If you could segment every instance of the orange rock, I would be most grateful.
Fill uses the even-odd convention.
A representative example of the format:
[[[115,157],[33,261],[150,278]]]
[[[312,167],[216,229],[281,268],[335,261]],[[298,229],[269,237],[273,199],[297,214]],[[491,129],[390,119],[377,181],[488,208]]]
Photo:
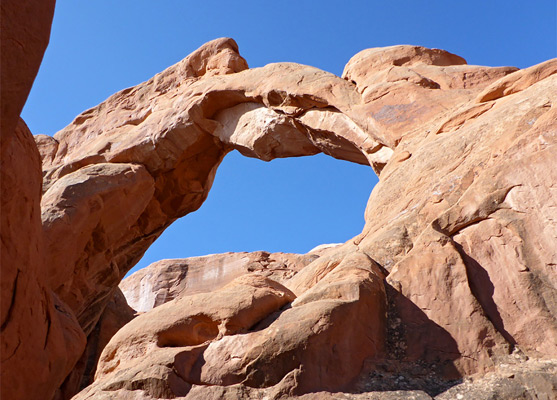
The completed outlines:
[[[417,134],[409,137],[396,148],[393,160],[405,150],[413,155],[403,163],[387,163],[371,196],[366,213],[367,223],[358,246],[391,272],[387,279],[401,296],[395,302],[395,309],[401,312],[408,350],[406,356],[418,358],[429,356],[452,361],[450,365],[460,375],[488,369],[508,346],[516,346],[531,356],[555,357],[554,340],[542,340],[541,333],[548,339],[556,336],[556,316],[552,306],[555,289],[555,241],[549,239],[556,228],[552,208],[555,200],[550,188],[554,179],[556,148],[555,128],[557,119],[553,109],[556,78],[551,76],[521,92],[500,99],[490,108],[436,136]],[[435,330],[439,330],[435,344],[427,342]],[[416,337],[420,329],[430,332]],[[432,235],[430,226],[441,235]],[[447,355],[452,352],[456,358]]]
[[[460,57],[441,50],[407,46],[365,50],[349,60],[343,79],[311,67],[284,62],[250,70],[232,38],[211,41],[182,61],[136,87],[123,90],[79,116],[53,138],[39,136],[34,140],[22,121],[14,128],[46,43],[49,21],[38,18],[35,27],[22,33],[11,21],[2,32],[2,52],[16,58],[2,57],[2,301],[1,306],[2,396],[9,398],[51,398],[66,378],[56,396],[68,398],[93,369],[87,366],[123,319],[116,318],[111,329],[109,307],[118,283],[171,222],[198,209],[207,196],[219,163],[231,149],[264,160],[323,152],[337,158],[372,166],[381,177],[368,202],[364,232],[346,243],[301,257],[304,267],[287,275],[266,271],[237,277],[245,268],[231,269],[217,279],[193,279],[194,289],[165,289],[164,296],[177,297],[132,320],[113,336],[102,352],[94,383],[75,398],[166,398],[174,396],[276,397],[342,389],[360,374],[365,363],[373,369],[389,364],[403,370],[418,361],[452,378],[491,370],[513,347],[534,358],[557,357],[556,264],[555,168],[557,131],[555,59],[524,70],[470,66]],[[15,22],[40,8],[18,7],[11,1],[1,7]],[[29,56],[9,47],[20,33]],[[127,307],[122,301],[112,316],[125,316]],[[156,280],[148,296],[156,297],[162,285]],[[40,162],[44,173],[42,201]],[[51,3],[46,2],[44,15],[48,17]],[[17,71],[10,62],[25,66]]]
[[[181,297],[153,309],[137,318],[117,333],[105,349],[99,365],[96,382],[76,398],[87,398],[91,396],[108,395],[115,390],[138,387],[151,396],[161,393],[160,385],[164,383],[164,395],[182,396],[187,394],[193,385],[230,385],[240,383],[253,387],[270,387],[279,384],[287,391],[303,393],[320,388],[335,390],[345,385],[357,376],[366,358],[381,355],[383,350],[385,303],[382,281],[383,277],[371,260],[363,254],[352,254],[336,268],[294,301],[295,295],[280,284],[258,275],[245,275],[214,292]],[[347,337],[344,329],[351,325],[351,334]],[[359,316],[363,313],[372,313],[362,321]],[[278,310],[289,301],[292,306],[282,310]],[[288,377],[294,374],[297,378],[290,383]]]
[[[47,0],[39,2],[26,0],[3,0],[1,11],[0,52],[2,52],[0,73],[1,99],[0,98],[1,110],[0,130],[7,146],[13,132],[18,124],[18,120],[40,66],[44,53],[49,42],[51,24],[54,12],[55,0]]]
[[[120,271],[117,263],[120,258],[127,260],[133,258],[139,259],[140,255],[131,253],[117,255],[122,244],[132,240],[136,246],[141,242],[137,240],[138,228],[138,219],[144,211],[154,191],[154,182],[144,167],[137,165],[112,163],[114,164],[96,164],[85,167],[58,180],[44,195],[42,201],[42,220],[46,245],[46,256],[49,261],[47,268],[47,283],[73,309],[86,335],[91,332],[115,288],[127,271]],[[150,238],[143,238],[147,242],[151,242]]]
[[[104,350],[98,367],[96,380],[100,382],[101,388],[120,386],[125,387],[131,383],[123,380],[121,376],[140,375],[143,382],[154,371],[159,371],[169,367],[177,373],[176,380],[183,381],[187,370],[194,367],[195,359],[211,341],[221,339],[226,336],[244,334],[265,317],[295,298],[289,290],[277,283],[258,275],[246,275],[238,278],[217,291],[179,298],[155,308],[148,313],[141,315],[128,324],[114,336]],[[158,367],[138,373],[143,369],[140,365],[146,361],[152,364],[153,360]],[[148,392],[160,390],[144,382],[141,387]],[[142,356],[150,355],[147,361]],[[168,389],[172,392],[172,382]],[[223,358],[218,363],[222,364]]]
[[[119,286],[126,298],[129,305],[139,312],[144,312],[179,297],[216,290],[227,284],[237,277],[251,273],[257,273],[272,279],[280,283],[284,283],[318,256],[313,254],[306,255],[282,253],[271,253],[259,251],[250,253],[227,253],[181,259],[162,260],[154,263],[134,273],[122,281]]]
[[[32,136],[24,122],[20,120],[9,141],[3,140],[9,135],[2,132],[1,185],[2,234],[1,249],[1,333],[0,337],[1,365],[1,397],[8,399],[50,398],[71,370],[85,347],[85,337],[71,309],[55,295],[45,281],[46,267],[44,256],[43,236],[40,218],[41,176],[39,155]]]
[[[55,399],[68,399],[92,383],[96,371],[96,367],[102,352],[110,340],[116,333],[119,330],[136,316],[136,311],[129,307],[124,296],[120,290],[116,289],[113,296],[106,306],[100,317],[98,322],[87,338],[87,345],[80,359],[75,365],[56,394]]]
[[[221,158],[232,148],[261,159],[327,152],[336,157],[372,165],[382,178],[372,193],[366,211],[366,226],[362,234],[345,244],[328,249],[284,283],[299,297],[289,307],[271,316],[252,333],[219,336],[217,332],[172,350],[165,347],[154,355],[130,344],[126,353],[109,359],[87,396],[139,386],[148,394],[184,395],[199,385],[227,386],[239,384],[292,393],[339,389],[357,376],[365,360],[395,359],[403,365],[419,360],[433,365],[450,378],[489,370],[515,346],[535,357],[556,353],[550,344],[541,345],[539,332],[555,335],[555,315],[551,307],[555,283],[533,294],[528,282],[553,282],[548,265],[553,265],[554,244],[537,239],[535,244],[522,233],[543,226],[552,227],[551,194],[526,182],[525,174],[514,173],[508,165],[525,165],[524,171],[551,169],[549,161],[555,153],[553,97],[555,78],[549,75],[537,84],[485,106],[474,102],[481,91],[516,69],[467,66],[462,59],[442,51],[403,46],[362,52],[350,61],[344,76],[355,84],[314,69],[292,64],[277,64],[238,73],[200,77],[176,88],[171,109],[167,105],[168,92],[152,92],[149,82],[116,96],[79,118],[54,138],[60,143],[55,157],[51,157],[53,144],[44,143],[44,158],[54,160],[46,166],[46,197],[59,183],[88,168],[119,162],[144,165],[154,181],[155,190],[138,221],[155,233],[202,202]],[[136,104],[137,119],[123,125],[117,111],[108,123],[100,115],[126,101]],[[533,201],[528,212],[511,210],[509,193],[538,193],[546,201]],[[390,319],[400,318],[398,351],[389,355],[385,337],[393,333],[384,319],[388,299]],[[138,91],[152,93],[147,113],[132,99]],[[503,274],[496,259],[515,267],[523,275]],[[503,294],[511,291],[523,300],[520,309]],[[532,317],[512,320],[512,315],[526,308]],[[76,133],[89,132],[92,141],[80,144]],[[113,383],[112,365],[118,365],[119,383]],[[524,220],[510,231],[508,220]],[[155,327],[166,321],[163,317],[151,320]],[[161,74],[174,77],[176,66]],[[93,272],[104,265],[87,263]],[[196,183],[184,179],[202,174]],[[143,140],[156,127],[160,133]],[[382,284],[383,274],[387,274],[387,292]],[[469,226],[485,226],[489,234]],[[196,121],[178,127],[175,121]],[[528,155],[537,161],[519,161]],[[350,334],[338,328],[350,325]],[[100,246],[88,254],[105,251]],[[129,268],[129,258],[119,271]],[[365,321],[352,316],[366,314]],[[148,291],[151,298],[161,291]],[[169,297],[178,296],[178,287]]]
[[[405,136],[423,128],[434,120],[447,117],[453,113],[455,108],[467,103],[473,95],[490,83],[516,70],[516,68],[506,67],[493,68],[466,65],[466,60],[443,50],[414,46],[402,45],[383,48],[376,48],[364,50],[352,57],[344,69],[343,78],[352,82],[362,97],[364,105],[360,112],[368,114],[372,116],[376,133],[382,140],[382,144],[394,149]]]
[[[30,90],[49,40],[50,26],[54,10],[54,1],[35,2],[2,0],[1,10],[0,51],[2,55],[0,73],[1,82],[0,147],[1,222],[0,277],[1,294],[0,305],[1,314],[0,341],[1,364],[0,369],[0,398],[7,399],[51,398],[79,357],[85,345],[85,336],[79,326],[71,309],[58,298],[44,282],[45,266],[42,229],[40,219],[41,177],[41,161],[31,133],[19,116]]]
[[[51,140],[37,139],[42,154],[44,171],[43,222],[47,239],[51,286],[72,307],[86,334],[95,325],[113,287],[137,261],[152,242],[177,218],[196,210],[207,196],[217,167],[225,154],[235,148],[248,155],[267,160],[278,157],[309,155],[324,151],[336,157],[363,163],[374,163],[373,152],[383,147],[361,127],[366,123],[352,109],[360,97],[345,80],[311,67],[282,63],[248,71],[233,39],[218,39],[205,45],[182,61],[144,83],[113,95],[102,104],[83,113]],[[281,77],[280,91],[271,77]],[[206,73],[205,61],[212,72]],[[69,235],[70,230],[82,233]]]
[[[490,85],[478,95],[477,102],[484,102],[493,100],[519,92],[544,79],[556,73],[557,73],[557,59],[552,59],[537,65],[522,70],[500,79]]]

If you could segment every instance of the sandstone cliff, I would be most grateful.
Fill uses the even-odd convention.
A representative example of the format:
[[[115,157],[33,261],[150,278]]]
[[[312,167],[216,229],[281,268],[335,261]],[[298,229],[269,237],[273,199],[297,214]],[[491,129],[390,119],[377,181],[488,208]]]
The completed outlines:
[[[232,39],[216,39],[148,81],[122,91],[82,114],[54,137],[36,136],[34,140],[19,115],[48,39],[49,20],[38,18],[37,33],[26,39],[14,25],[2,30],[2,52],[31,68],[2,67],[2,396],[8,398],[67,398],[95,377],[95,381],[75,398],[277,398],[326,391],[373,389],[354,382],[391,371],[417,377],[416,367],[425,368],[444,381],[500,370],[512,353],[538,360],[557,358],[557,167],[557,114],[556,109],[557,59],[526,69],[468,66],[464,59],[448,52],[411,45],[363,50],[349,61],[341,78],[309,66],[282,62],[250,70]],[[369,197],[364,232],[344,244],[320,251],[318,255],[278,256],[291,263],[285,274],[260,261],[272,255],[225,255],[219,262],[185,261],[171,274],[191,273],[171,288],[157,279],[168,279],[170,269],[151,282],[144,314],[134,317],[117,292],[120,281],[171,222],[198,209],[206,198],[221,159],[233,149],[262,160],[322,153],[372,167],[381,179]],[[28,55],[5,46],[11,33],[30,46]],[[203,270],[215,271],[228,264],[216,280],[201,280]],[[24,10],[11,2],[2,2],[2,14]],[[15,91],[4,90],[6,82],[27,82]],[[246,257],[262,267],[233,264]],[[557,385],[548,379],[549,392]]]

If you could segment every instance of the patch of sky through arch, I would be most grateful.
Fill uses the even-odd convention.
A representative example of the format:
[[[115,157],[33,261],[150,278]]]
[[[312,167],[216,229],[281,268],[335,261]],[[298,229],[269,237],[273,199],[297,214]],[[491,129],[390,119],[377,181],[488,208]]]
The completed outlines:
[[[323,154],[308,157],[277,159],[268,163],[243,156],[235,151],[226,156],[218,170],[211,190],[207,199],[200,209],[176,221],[158,238],[128,275],[158,260],[173,258],[182,258],[234,251],[257,251],[305,253],[320,244],[345,242],[363,230],[365,206],[372,189],[379,180],[370,167],[335,159]]]

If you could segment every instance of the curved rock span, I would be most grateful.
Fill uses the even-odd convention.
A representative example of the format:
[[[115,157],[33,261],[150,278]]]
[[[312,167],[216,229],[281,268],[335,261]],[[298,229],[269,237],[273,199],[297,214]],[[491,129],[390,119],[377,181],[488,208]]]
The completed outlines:
[[[412,371],[419,363],[446,380],[492,370],[513,351],[535,359],[557,357],[557,194],[557,167],[556,59],[527,69],[468,66],[463,58],[441,50],[406,45],[364,50],[349,61],[341,78],[311,67],[284,62],[250,70],[232,39],[222,38],[208,43],[187,58],[138,86],[123,90],[82,114],[53,137],[37,135],[34,143],[23,122],[2,129],[2,395],[8,398],[66,398],[96,379],[74,398],[225,398],[282,397],[322,391],[355,390],[357,380],[374,371]],[[207,260],[182,262],[182,267],[158,276],[182,276],[172,288],[157,279],[150,281],[141,315],[134,318],[122,302],[117,285],[170,223],[199,208],[208,195],[218,164],[234,149],[261,160],[326,153],[336,158],[372,166],[381,179],[368,200],[364,232],[346,243],[306,255],[230,254]],[[204,271],[217,271],[209,281],[202,276]],[[181,282],[185,264],[189,281]]]

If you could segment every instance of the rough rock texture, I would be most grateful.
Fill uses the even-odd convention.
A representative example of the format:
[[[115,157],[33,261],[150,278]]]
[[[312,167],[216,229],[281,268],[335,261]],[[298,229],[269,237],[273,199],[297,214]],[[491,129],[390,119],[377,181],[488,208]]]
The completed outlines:
[[[51,397],[73,367],[85,345],[85,337],[71,309],[56,296],[44,281],[45,266],[43,239],[40,217],[41,177],[39,156],[31,134],[21,119],[7,144],[3,140],[9,135],[2,132],[1,185],[2,236],[1,245],[1,363],[1,397],[9,399]]]
[[[400,317],[405,346],[404,357],[409,359],[454,360],[446,369],[456,368],[455,373],[468,373],[490,367],[495,354],[506,352],[504,343],[541,356],[555,355],[555,281],[555,240],[557,229],[555,215],[555,157],[556,113],[552,105],[555,100],[555,76],[535,72],[553,63],[549,62],[520,72],[520,76],[538,76],[539,80],[529,79],[530,86],[515,94],[478,107],[473,90],[458,89],[452,90],[467,100],[450,110],[437,113],[430,120],[428,111],[414,110],[403,121],[407,132],[395,150],[370,198],[366,212],[367,226],[355,242],[391,273],[386,280],[392,289],[392,312]],[[417,96],[428,89],[415,84],[414,91],[406,90],[406,97]],[[396,128],[402,117],[395,111],[392,126]],[[509,80],[512,74],[492,83],[491,88]],[[357,64],[359,54],[348,65]],[[542,331],[546,339],[539,338]],[[432,107],[427,101],[423,106]]]
[[[2,397],[41,398],[67,397],[91,376],[92,365],[106,339],[125,319],[112,324],[109,305],[121,280],[154,240],[176,219],[196,210],[206,198],[219,163],[231,149],[264,160],[323,152],[339,159],[370,165],[381,178],[369,197],[364,232],[344,244],[323,250],[318,257],[281,284],[257,273],[239,276],[218,289],[177,298],[132,320],[114,335],[101,354],[94,382],[76,398],[274,398],[350,388],[363,374],[395,372],[408,377],[418,368],[431,369],[442,382],[456,382],[463,377],[499,369],[513,351],[533,359],[535,373],[488,394],[467,386],[462,393],[455,386],[439,396],[512,396],[528,398],[531,383],[551,397],[555,387],[540,359],[557,357],[557,195],[557,128],[555,59],[524,70],[470,66],[460,57],[441,50],[406,45],[364,50],[349,61],[341,78],[312,67],[283,62],[249,70],[233,39],[219,39],[208,43],[182,61],[136,87],[125,89],[81,115],[52,138],[37,136],[34,145],[27,127],[17,119],[47,42],[49,18],[31,18],[44,7],[2,2],[2,357]],[[36,29],[17,23],[4,26],[5,16],[36,21]],[[430,395],[420,388],[408,394],[417,398]],[[43,168],[42,197],[39,159]]]
[[[266,160],[274,157],[308,154],[321,150],[340,158],[372,164],[382,179],[371,195],[366,212],[366,226],[362,234],[344,245],[332,248],[283,283],[298,297],[290,308],[281,312],[268,327],[246,336],[233,335],[211,341],[202,352],[207,370],[193,376],[185,371],[180,377],[193,393],[218,391],[215,386],[268,387],[275,395],[341,388],[360,372],[363,360],[370,357],[379,371],[382,359],[393,360],[401,371],[419,361],[434,367],[441,378],[449,379],[490,370],[515,347],[534,357],[555,356],[555,196],[551,188],[555,181],[555,113],[552,108],[555,79],[543,64],[519,73],[528,77],[514,93],[489,102],[477,102],[481,92],[508,81],[517,69],[467,66],[461,58],[443,51],[407,46],[367,50],[355,56],[345,68],[344,81],[313,69],[285,63],[237,73],[199,78],[186,90],[182,85],[174,89],[203,99],[190,109],[184,95],[171,95],[176,99],[171,114],[180,121],[184,110],[192,110],[188,116],[222,144],[222,153],[234,147],[246,155]],[[151,114],[131,124],[108,123],[96,115],[122,101],[121,93],[84,115],[54,138],[61,144],[45,170],[47,191],[57,179],[71,171],[78,145],[70,140],[75,131],[90,132],[97,153],[74,163],[103,163],[113,160],[143,164],[158,183],[153,155],[129,144],[111,144],[121,128],[138,134],[154,115],[165,136],[169,112],[151,105],[165,102],[150,96]],[[298,321],[307,317],[310,325],[327,319],[325,337],[345,340],[333,333],[335,325],[352,326],[356,321],[331,319],[341,304],[327,306],[330,299],[351,299],[350,306],[367,302],[366,322],[375,321],[365,329],[372,334],[367,346],[353,329],[348,336],[352,345],[342,351],[353,357],[336,363],[346,369],[350,361],[359,360],[354,372],[336,373],[306,342],[312,336],[299,321],[295,337],[276,338],[271,327],[288,326],[293,314]],[[118,395],[111,383],[119,373],[104,369],[89,393]],[[297,362],[289,364],[275,345],[258,346],[269,341],[289,344]],[[127,91],[127,98],[136,98],[136,93],[146,91],[155,79]],[[310,365],[328,365],[327,378],[317,378]],[[281,74],[280,90],[270,90],[272,79],[260,76]],[[195,129],[186,124],[176,135],[189,139]],[[354,359],[353,348],[369,350],[363,359]],[[206,48],[234,46],[224,40],[209,43]],[[188,185],[175,183],[167,198]],[[217,364],[228,355],[241,363]],[[390,314],[386,326],[380,316],[386,308]],[[172,76],[181,63],[159,75]],[[84,143],[79,154],[87,153],[93,144]],[[386,274],[385,289],[376,283]],[[104,121],[103,132],[96,128],[97,120]],[[130,100],[140,115],[139,103]],[[256,374],[247,366],[257,365]],[[260,365],[262,358],[271,370]],[[151,145],[158,149],[151,133]],[[384,269],[380,273],[374,261]]]
[[[140,388],[149,396],[162,396],[187,395],[193,384],[207,388],[243,383],[249,387],[279,386],[280,390],[289,393],[313,391],[317,389],[333,390],[358,376],[364,360],[380,353],[383,341],[384,295],[382,288],[382,275],[366,255],[353,254],[341,262],[335,270],[297,298],[291,291],[276,282],[257,274],[243,275],[220,289],[213,292],[181,297],[155,308],[139,317],[119,331],[104,350],[100,360],[95,383],[75,398],[95,398],[100,395],[122,396],[121,390]],[[345,333],[345,326],[350,326],[350,336]],[[370,313],[369,317],[361,320],[360,315]],[[276,312],[287,303],[288,307]]]
[[[93,383],[96,367],[102,352],[110,340],[119,330],[136,316],[136,311],[127,304],[126,299],[120,290],[116,289],[111,299],[104,310],[96,325],[87,338],[87,345],[83,353],[71,372],[66,378],[63,384],[56,394],[55,399],[67,399],[72,397],[76,393]]]
[[[85,345],[85,338],[70,308],[62,302],[43,281],[46,264],[44,258],[43,238],[40,218],[41,180],[41,162],[34,140],[25,123],[19,117],[40,64],[49,39],[50,26],[54,9],[54,1],[35,2],[6,0],[1,2],[0,32],[1,72],[0,157],[1,215],[0,282],[1,292],[0,353],[1,357],[0,378],[0,398],[12,399],[50,398],[73,367]]]
[[[393,47],[367,49],[354,56],[345,67],[342,77],[356,84],[356,91],[361,94],[364,105],[360,111],[371,116],[375,128],[386,145],[393,151],[405,135],[410,135],[418,129],[424,131],[431,122],[447,119],[460,107],[469,102],[477,92],[488,84],[517,70],[511,67],[494,67],[469,66],[463,58],[439,49],[429,49],[417,46],[391,46]]]
[[[128,304],[139,312],[144,312],[174,299],[179,296],[183,296],[212,291],[220,288],[239,276],[254,272],[282,283],[293,276],[312,261],[319,257],[315,254],[304,255],[283,253],[271,253],[261,251],[249,253],[227,253],[181,259],[160,260],[134,273],[122,281],[119,286],[126,298]]]
[[[466,378],[461,382],[437,382],[425,381],[420,376],[395,373],[377,374],[364,379],[361,386],[352,393],[332,393],[324,392],[314,393],[297,397],[298,399],[311,400],[450,400],[493,400],[498,399],[505,400],[509,399],[518,400],[553,399],[557,393],[557,362],[548,360],[525,360],[523,356],[514,355],[501,364],[493,371],[481,377]]]
[[[55,0],[34,1],[30,0],[2,0],[0,7],[0,52],[2,56],[0,60],[1,65],[0,70],[0,97],[1,111],[0,130],[7,146],[11,136],[18,123],[19,117],[27,98],[48,44],[55,4]]]
[[[127,229],[136,223],[153,193],[153,180],[144,167],[133,164],[121,163],[95,164],[83,168],[58,180],[43,196],[41,204],[43,225],[48,263],[48,283],[56,292],[75,312],[82,327],[88,335],[92,330],[122,275],[118,267],[121,262],[137,261],[141,256],[133,248],[128,251],[114,247],[121,240],[137,240],[136,231]],[[102,269],[85,268],[81,270],[76,270],[76,265],[86,266],[103,265]]]

